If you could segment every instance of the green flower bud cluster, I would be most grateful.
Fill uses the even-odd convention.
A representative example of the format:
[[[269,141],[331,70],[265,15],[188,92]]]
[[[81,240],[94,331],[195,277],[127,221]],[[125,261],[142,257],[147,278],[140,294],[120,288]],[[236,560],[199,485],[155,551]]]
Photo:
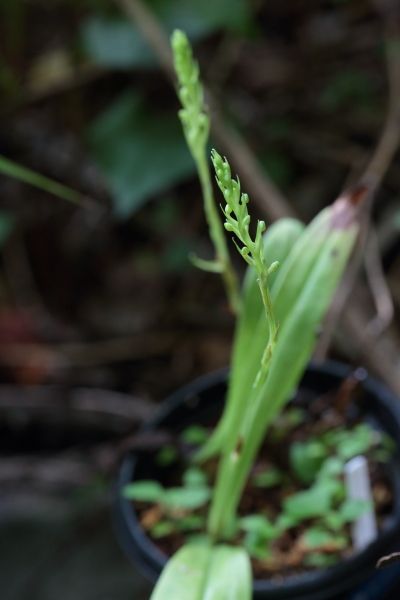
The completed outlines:
[[[224,197],[226,204],[223,211],[226,220],[224,224],[226,230],[235,234],[240,243],[241,247],[233,240],[238,250],[246,262],[255,270],[268,325],[269,337],[261,361],[260,367],[254,383],[255,388],[266,379],[268,373],[272,355],[277,339],[279,327],[275,319],[268,282],[268,278],[277,268],[279,263],[275,261],[268,267],[265,259],[263,235],[266,229],[265,221],[258,220],[255,236],[253,240],[249,230],[251,219],[248,210],[249,197],[246,193],[242,193],[239,179],[232,179],[230,166],[227,160],[222,158],[216,150],[212,150],[212,160],[215,171],[217,183]]]
[[[217,183],[224,197],[226,204],[223,211],[226,220],[224,226],[227,231],[234,233],[237,238],[242,245],[240,248],[235,240],[233,240],[243,258],[247,263],[255,268],[259,276],[262,277],[268,274],[268,269],[265,262],[263,247],[263,235],[266,229],[266,223],[260,219],[257,223],[257,227],[254,241],[252,238],[249,230],[251,218],[248,212],[248,208],[249,198],[247,194],[241,192],[240,181],[232,178],[230,166],[227,160],[222,158],[216,150],[212,150],[212,160],[215,170]],[[277,265],[273,265],[275,270]]]
[[[208,138],[210,126],[209,116],[204,109],[204,92],[200,80],[198,63],[194,60],[191,47],[187,37],[182,31],[176,30],[172,36],[172,44],[175,70],[177,75],[179,86],[178,91],[178,95],[183,108],[178,113],[182,123],[187,142],[193,154],[197,154],[201,148],[205,148]]]

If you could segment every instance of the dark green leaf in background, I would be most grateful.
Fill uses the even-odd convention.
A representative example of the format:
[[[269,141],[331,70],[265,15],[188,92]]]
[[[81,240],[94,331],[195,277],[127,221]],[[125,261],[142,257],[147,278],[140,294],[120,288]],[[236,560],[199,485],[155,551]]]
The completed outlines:
[[[193,39],[198,39],[220,28],[243,32],[248,29],[250,22],[250,8],[246,0],[214,0],[210,2],[199,0],[148,0],[146,2],[169,33],[178,28],[183,30]],[[135,29],[132,23],[122,17],[107,18],[97,15],[89,18],[84,24],[81,31],[81,41],[85,54],[99,65],[112,68],[127,69],[134,67],[154,67],[157,63],[156,59],[139,31]]]
[[[156,60],[151,50],[146,42],[137,30],[135,30],[130,22],[122,18],[111,18],[107,19],[99,16],[91,16],[83,25],[81,33],[82,44],[85,54],[95,62],[100,65],[105,67],[123,69],[130,69],[133,67],[147,67],[156,65]]]
[[[182,180],[194,172],[194,164],[188,151],[175,113],[163,114],[150,112],[144,105],[138,95],[131,91],[124,94],[94,122],[89,131],[89,143],[94,157],[109,185],[112,196],[114,212],[120,217],[128,217],[141,207],[149,198]]]

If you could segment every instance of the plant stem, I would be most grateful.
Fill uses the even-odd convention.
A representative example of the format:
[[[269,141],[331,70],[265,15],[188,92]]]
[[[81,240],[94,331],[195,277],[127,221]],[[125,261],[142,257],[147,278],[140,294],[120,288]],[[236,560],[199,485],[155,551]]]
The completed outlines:
[[[216,261],[220,264],[221,272],[230,306],[234,314],[238,314],[240,309],[240,299],[239,288],[236,274],[232,266],[227,247],[225,235],[214,199],[211,180],[210,172],[205,150],[195,154],[195,160],[201,185],[204,202],[204,206],[206,218],[208,224],[210,237],[214,245],[216,256]]]
[[[260,274],[258,279],[258,283],[262,299],[269,328],[269,339],[262,356],[260,368],[254,383],[254,387],[258,386],[260,382],[265,381],[266,375],[267,377],[273,351],[276,343],[279,327],[275,319],[272,301],[268,285],[268,275],[263,271],[259,271]]]

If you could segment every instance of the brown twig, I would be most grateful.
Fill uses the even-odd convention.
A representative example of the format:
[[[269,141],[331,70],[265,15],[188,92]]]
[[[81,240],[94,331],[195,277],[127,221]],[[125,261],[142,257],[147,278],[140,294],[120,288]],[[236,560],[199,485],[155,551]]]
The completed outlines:
[[[375,230],[371,226],[367,245],[366,243],[364,262],[366,275],[377,312],[376,317],[368,324],[367,334],[376,338],[388,327],[392,320],[394,315],[394,309],[392,297],[386,280],[381,261],[377,236]]]

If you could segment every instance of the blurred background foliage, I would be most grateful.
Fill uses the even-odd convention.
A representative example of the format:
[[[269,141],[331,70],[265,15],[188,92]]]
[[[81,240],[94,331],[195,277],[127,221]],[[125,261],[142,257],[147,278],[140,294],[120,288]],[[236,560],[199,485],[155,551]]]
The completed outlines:
[[[164,74],[143,33],[113,0],[0,0],[0,308],[0,371],[4,385],[15,386],[34,384],[99,387],[127,392],[146,406],[197,375],[228,364],[232,323],[219,278],[193,269],[187,257],[191,251],[207,259],[212,253],[203,217],[200,190],[176,114],[179,107],[174,88]],[[167,33],[177,26],[186,30],[192,39],[204,79],[227,120],[245,139],[261,165],[262,173],[282,189],[294,211],[307,220],[338,195],[344,184],[362,171],[382,128],[388,99],[382,22],[371,1],[357,0],[148,0],[144,3]],[[378,253],[395,311],[383,340],[389,361],[399,346],[400,266],[399,160],[391,167],[373,210]],[[25,450],[45,452],[48,429],[0,396],[0,410],[8,417],[1,427],[4,456],[11,439],[27,439],[36,431],[39,441]],[[63,447],[52,441],[51,455],[61,459],[92,437],[85,428],[64,429],[50,420]],[[364,272],[352,298],[371,321],[376,311]],[[101,424],[102,440],[112,441],[131,430],[135,420],[127,415],[124,426],[111,432],[107,419]],[[356,362],[364,358],[352,336],[334,354]],[[79,480],[89,487],[108,470],[96,460]],[[62,468],[52,485],[58,491],[72,485]],[[48,182],[59,182],[76,205],[54,195],[57,189]],[[12,495],[22,481],[13,479],[7,488]],[[253,203],[255,215],[264,217],[261,205]],[[32,171],[47,178],[31,180]],[[36,486],[48,488],[32,474]],[[4,478],[0,456],[0,486]],[[47,598],[39,589],[37,598]],[[234,255],[239,270],[243,267]]]
[[[188,268],[188,252],[211,255],[203,220],[200,192],[176,114],[179,107],[173,87],[163,73],[141,27],[131,21],[118,3],[110,0],[55,0],[51,3],[38,0],[3,0],[0,5],[0,86],[1,90],[0,171],[11,176],[5,160],[63,184],[81,206],[75,208],[43,190],[58,192],[55,187],[33,188],[15,178],[1,176],[0,239],[2,251],[1,304],[6,314],[23,312],[25,321],[34,320],[25,334],[58,355],[57,343],[92,342],[113,336],[145,335],[146,331],[165,329],[175,338],[177,329],[200,332],[202,326],[219,340],[219,350],[210,349],[204,335],[205,353],[199,360],[199,339],[195,339],[189,354],[174,343],[179,359],[154,349],[156,366],[180,365],[181,355],[192,362],[158,390],[145,377],[139,388],[158,396],[192,374],[227,362],[231,324],[218,280]],[[286,193],[294,210],[306,220],[338,194],[344,182],[363,168],[383,124],[388,94],[383,49],[382,22],[367,0],[287,2],[250,0],[146,0],[145,5],[168,34],[177,26],[186,30],[193,41],[205,81],[222,108],[223,115],[247,140],[265,174]],[[389,280],[396,261],[399,169],[394,165],[381,193],[377,211]],[[153,362],[126,352],[126,357],[110,357],[113,366],[101,364],[95,374],[67,361],[61,370],[40,367],[38,381],[78,378],[122,385],[114,369],[140,364],[144,371],[153,371]],[[13,369],[4,368],[5,377],[18,380]],[[122,384],[131,387],[132,376]]]

